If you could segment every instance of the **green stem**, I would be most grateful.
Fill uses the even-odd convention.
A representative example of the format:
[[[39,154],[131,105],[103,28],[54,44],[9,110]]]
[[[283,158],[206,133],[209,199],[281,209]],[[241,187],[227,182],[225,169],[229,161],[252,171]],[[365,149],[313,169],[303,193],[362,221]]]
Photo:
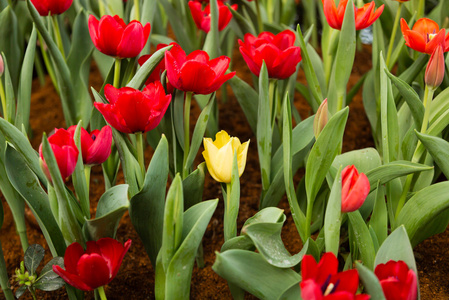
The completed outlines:
[[[97,288],[97,291],[99,295],[101,300],[107,300],[107,298],[104,290],[104,286],[101,286]]]
[[[106,14],[105,8],[104,5],[103,0],[98,0],[99,9],[100,17],[101,17]]]
[[[309,200],[307,205],[306,216],[305,233],[305,240],[307,240],[311,235],[310,229],[311,225],[312,214],[313,210],[313,205],[311,200]]]
[[[135,12],[135,20],[140,21],[140,0],[134,0]]]
[[[32,288],[28,287],[28,289],[30,292],[33,298],[33,300],[37,300],[35,292]]]
[[[182,178],[185,179],[188,175],[190,166],[187,166],[186,164],[190,148],[190,109],[193,92],[186,92],[186,95],[184,111],[184,145],[183,166],[183,174]]]
[[[257,14],[257,18],[258,34],[260,34],[263,30],[263,25],[261,16],[260,5],[259,0],[255,0]]]
[[[418,8],[417,13],[416,20],[417,20],[423,17],[424,15],[424,11],[425,1],[423,0],[419,0]]]
[[[137,132],[135,133],[136,137],[136,145],[137,151],[138,161],[141,171],[142,175],[145,176],[145,169],[144,154],[144,150],[143,133],[141,132]]]
[[[60,30],[59,23],[57,17],[57,15],[52,15],[51,17],[52,19],[55,32],[56,39],[58,47],[64,59],[66,58],[64,49],[61,35]]]
[[[398,27],[399,21],[400,16],[402,7],[402,3],[400,2],[397,10],[394,22],[394,24],[388,50],[386,60],[386,65],[388,68],[393,48]]]
[[[6,101],[6,97],[4,88],[3,83],[0,77],[0,95],[2,107],[3,113],[3,118],[8,121],[10,121],[9,118],[7,110]]]
[[[0,244],[0,285],[2,289],[4,295],[7,300],[13,300],[15,299],[9,284],[8,279],[8,275],[6,265],[6,263],[4,259],[4,255],[2,250],[1,243]]]
[[[84,165],[84,172],[86,180],[87,191],[89,192],[90,181],[91,167],[93,166],[89,165]]]
[[[121,62],[121,58],[116,57],[115,61],[114,78],[113,85],[115,88],[119,88],[120,86],[120,80]]]
[[[47,70],[53,84],[58,94],[60,94],[59,91],[59,87],[57,83],[55,73],[49,59],[45,46],[46,45],[43,39],[41,34],[38,31],[38,37],[41,49],[42,56]]]
[[[432,100],[435,89],[426,85],[425,90],[423,105],[425,109],[425,113],[423,119],[421,130],[420,132],[424,134],[425,133],[426,133],[427,128],[430,115],[430,104]]]
[[[232,238],[236,236],[236,232],[235,227],[236,229],[235,221],[231,219],[230,220],[231,196],[231,183],[227,183],[226,186],[226,197],[224,205],[225,210],[224,215],[224,236],[225,242]]]

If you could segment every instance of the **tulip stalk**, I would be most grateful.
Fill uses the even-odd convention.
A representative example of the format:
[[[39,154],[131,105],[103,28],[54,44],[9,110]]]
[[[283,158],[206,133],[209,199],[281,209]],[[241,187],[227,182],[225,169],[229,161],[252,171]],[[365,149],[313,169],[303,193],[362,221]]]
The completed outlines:
[[[54,87],[55,88],[57,93],[60,94],[58,85],[56,79],[55,73],[53,68],[50,62],[47,52],[44,47],[45,43],[41,34],[38,31],[38,37],[41,50],[42,57],[44,61],[44,63]]]
[[[225,242],[236,236],[236,230],[235,221],[234,221],[230,218],[231,216],[231,211],[230,211],[232,206],[231,203],[231,183],[226,183],[226,198],[224,202],[224,210],[225,208],[224,215],[224,238]]]
[[[398,28],[399,20],[401,13],[402,8],[402,4],[400,1],[399,4],[396,14],[393,27],[391,36],[388,50],[386,60],[386,66],[389,67],[389,65],[393,48],[397,30]]]
[[[120,86],[120,80],[121,62],[121,58],[116,57],[115,60],[114,78],[113,85],[115,88],[119,88]]]
[[[57,17],[57,15],[52,15],[52,19],[55,32],[55,35],[58,47],[64,59],[66,58],[62,40],[60,30],[59,23]]]
[[[140,0],[134,0],[135,14],[135,20],[139,21],[140,23]]]
[[[263,30],[263,25],[261,16],[260,5],[259,0],[255,0],[257,16],[258,34],[260,34]]]
[[[84,175],[85,175],[87,191],[89,192],[90,181],[91,167],[93,166],[89,165],[84,165]]]
[[[99,295],[101,300],[106,300],[107,298],[104,290],[104,286],[101,286],[96,289]]]
[[[103,1],[104,0],[100,0],[98,1],[99,9],[100,17],[101,17],[106,14],[105,7]]]
[[[136,138],[136,142],[137,154],[138,161],[141,171],[142,174],[145,178],[145,169],[144,154],[144,150],[143,133],[141,132],[136,132],[135,134]]]
[[[183,166],[183,170],[182,175],[183,173],[183,179],[187,177],[189,173],[188,167],[186,164],[190,148],[190,113],[191,101],[193,93],[194,92],[186,92],[184,112],[184,145]]]

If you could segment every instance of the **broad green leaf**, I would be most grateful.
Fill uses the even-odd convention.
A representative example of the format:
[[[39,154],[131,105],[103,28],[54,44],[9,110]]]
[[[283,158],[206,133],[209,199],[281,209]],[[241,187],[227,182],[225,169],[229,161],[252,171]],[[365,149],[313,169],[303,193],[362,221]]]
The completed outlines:
[[[55,257],[46,264],[39,275],[38,279],[34,285],[35,288],[45,291],[53,291],[58,289],[62,287],[65,283],[64,279],[63,279],[53,271],[53,265],[57,265],[64,268],[64,259],[61,257]]]
[[[377,184],[376,194],[376,198],[372,214],[369,222],[369,226],[372,227],[375,233],[378,240],[379,244],[382,244],[387,237],[388,233],[388,213],[385,201],[385,190],[381,184],[379,180]]]
[[[12,124],[14,123],[14,116],[16,109],[16,99],[13,85],[10,73],[7,59],[3,52],[2,54],[1,52],[3,58],[4,68],[4,75],[1,77],[4,77],[4,85],[5,105],[6,107],[2,107],[2,111],[4,111],[3,116],[5,120]],[[2,101],[2,106],[3,106],[3,102]]]
[[[340,167],[338,171],[332,187],[328,202],[324,219],[324,232],[325,244],[326,252],[333,252],[337,257],[339,248],[340,240],[341,214],[341,188],[342,190],[341,171],[342,167]]]
[[[205,173],[205,169],[206,165],[204,161],[198,166],[196,170],[188,175],[183,181],[184,208],[186,210],[196,204],[201,202],[203,194],[204,187]]]
[[[41,245],[37,244],[32,244],[34,245],[30,245],[25,253],[24,258],[24,263],[26,268],[30,274],[35,274],[37,268],[41,262],[45,255],[45,251]]]
[[[441,138],[420,133],[416,131],[415,132],[419,139],[423,144],[429,152],[441,170],[448,179],[449,177],[449,143]]]
[[[233,16],[232,20],[230,25],[236,34],[238,38],[242,39],[244,38],[244,34],[249,33],[255,36],[257,35],[256,31],[253,25],[249,20],[249,19],[244,16],[237,11],[233,9],[232,8],[230,4],[226,4],[231,12]]]
[[[349,165],[354,165],[360,173],[366,173],[380,166],[381,166],[381,159],[379,154],[375,148],[363,148],[365,149],[360,149],[347,152],[336,156],[332,164],[336,171],[341,165],[343,168]]]
[[[369,232],[369,230],[359,211],[355,211],[347,214],[349,218],[351,228],[353,230],[358,249],[360,252],[362,262],[365,266],[371,270],[373,270],[374,266],[375,250],[374,246],[373,241]]]
[[[234,93],[234,94],[242,109],[253,133],[256,134],[257,130],[257,123],[258,101],[258,95],[256,91],[248,84],[237,76],[235,76],[228,81]]]
[[[240,200],[240,185],[238,165],[237,156],[237,152],[234,152],[232,167],[231,183],[226,184],[226,190],[223,194],[224,200],[224,229],[223,227],[225,241],[229,240],[237,235],[237,219],[239,210]]]
[[[370,300],[385,300],[385,297],[382,288],[378,279],[376,275],[369,269],[363,265],[358,262],[356,262],[356,268],[358,271],[359,275],[364,287],[365,287],[367,293],[371,296]]]
[[[265,261],[261,254],[243,250],[230,250],[223,253],[217,253],[215,262],[212,267],[215,272],[228,281],[242,288],[260,299],[277,299],[289,288],[294,284],[298,284],[302,277],[290,268],[278,268]]]
[[[117,229],[120,221],[123,215],[128,209],[129,205],[128,196],[128,185],[124,184],[117,185],[107,190],[99,199],[95,219],[86,220],[83,226],[83,233],[87,240],[93,240],[95,241],[105,237],[115,238]]]

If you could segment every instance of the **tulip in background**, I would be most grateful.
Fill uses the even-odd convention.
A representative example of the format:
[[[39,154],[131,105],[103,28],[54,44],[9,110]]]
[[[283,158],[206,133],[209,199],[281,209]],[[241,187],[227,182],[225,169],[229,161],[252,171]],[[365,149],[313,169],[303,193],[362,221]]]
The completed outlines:
[[[374,23],[378,19],[382,13],[385,5],[381,5],[379,8],[375,9],[375,3],[373,0],[372,2],[364,4],[364,6],[360,8],[355,7],[354,10],[355,20],[355,24],[356,30],[360,30],[368,27]],[[348,0],[343,0],[339,2],[338,7],[336,7],[334,0],[322,0],[323,4],[324,13],[329,26],[337,30],[341,30]]]
[[[201,2],[189,1],[189,7],[194,21],[198,29],[202,30],[207,33],[210,31],[211,18],[210,13],[210,4],[207,4],[203,10]],[[219,0],[217,1],[219,13],[218,30],[221,31],[228,25],[232,18],[232,14],[229,8],[221,1]],[[237,10],[238,6],[235,4],[230,6],[233,10]]]
[[[131,240],[126,241],[124,245],[112,238],[102,238],[97,241],[90,241],[86,242],[86,250],[78,243],[73,243],[67,247],[64,257],[64,262],[65,270],[58,265],[53,266],[53,271],[63,278],[69,284],[83,291],[90,291],[99,288],[99,292],[104,294],[103,286],[108,284],[114,279],[118,272],[124,257],[131,245]]]
[[[295,33],[290,30],[285,30],[276,35],[270,32],[261,32],[258,37],[256,37],[249,33],[245,34],[243,41],[239,39],[240,51],[251,72],[257,76],[259,75],[263,60],[267,67],[269,77],[277,79],[285,79],[291,76],[296,70],[297,65],[302,60],[300,47],[294,46],[295,38]]]
[[[445,66],[443,49],[443,45],[438,45],[432,54],[426,68],[425,75],[425,81],[426,85],[434,89],[436,89],[442,82],[444,77],[445,71]]]
[[[434,21],[430,19],[426,18],[421,18],[414,24],[411,31],[407,23],[404,19],[401,19],[401,30],[405,40],[407,46],[415,50],[423,53],[432,54],[435,50],[438,45],[442,45],[444,52],[449,51],[449,32],[446,36],[446,32],[444,28],[440,30],[439,25]]]
[[[128,25],[117,15],[113,16],[105,15],[98,21],[92,14],[89,18],[89,32],[93,43],[98,50],[99,51],[107,55],[118,58],[130,58],[138,56],[147,42],[151,29],[150,23],[146,23],[144,27],[139,21],[131,21]]]
[[[341,173],[342,183],[342,188],[341,192],[342,198],[342,212],[352,212],[358,210],[363,204],[370,191],[370,186],[369,181],[367,177],[364,173],[358,173],[358,171],[354,165],[352,165],[344,168]]]
[[[56,15],[62,14],[64,12],[69,9],[72,4],[73,0],[31,0],[31,1],[41,16]]]
[[[378,278],[382,287],[386,300],[394,300],[398,299],[405,300],[413,300],[417,299],[417,277],[414,271],[408,267],[406,263],[402,261],[395,261],[391,260],[384,264],[380,264],[376,266],[374,273]]]
[[[48,137],[48,141],[51,147],[56,159],[62,178],[65,179],[71,175],[75,169],[78,157],[79,151],[77,148],[73,139],[73,135],[68,131],[62,128],[60,129],[56,129],[54,134]],[[51,181],[50,172],[49,174],[48,168],[43,156],[42,149],[42,143],[39,148],[39,151],[41,166],[48,179]]]
[[[312,300],[331,299],[347,299],[366,300],[370,299],[370,296],[363,294],[355,295],[359,286],[359,278],[358,271],[353,269],[342,272],[338,272],[338,260],[332,252],[327,252],[322,257],[318,264],[312,255],[305,255],[302,261],[301,270],[302,280],[300,284],[301,290],[301,295],[302,299]]]
[[[135,133],[139,132],[143,133],[153,129],[159,124],[167,109],[171,101],[171,95],[166,95],[161,83],[158,81],[148,85],[141,91],[132,88],[126,87],[118,89],[109,84],[105,86],[105,97],[110,102],[109,104],[95,103],[95,107],[102,113],[106,121],[113,127],[119,131],[125,133]]]
[[[112,138],[112,131],[109,126],[105,126],[100,130],[94,130],[90,133],[81,127],[81,143],[83,162],[86,165],[96,165],[101,164],[106,161],[109,156],[111,152]],[[72,124],[67,130],[73,135],[75,132],[77,126]]]
[[[325,99],[321,104],[318,109],[315,115],[314,120],[313,127],[315,138],[317,139],[320,133],[321,132],[328,121],[328,108],[327,99]]]
[[[165,65],[165,61],[163,58],[161,61],[150,74],[145,83],[145,85],[156,82],[161,80],[161,75],[166,69]],[[150,59],[151,55],[142,55],[138,60],[139,65],[141,66],[149,59]],[[174,89],[172,85],[171,85],[169,81],[166,82],[167,86],[167,93],[172,94]],[[159,50],[169,45],[161,43],[157,45],[156,50]]]

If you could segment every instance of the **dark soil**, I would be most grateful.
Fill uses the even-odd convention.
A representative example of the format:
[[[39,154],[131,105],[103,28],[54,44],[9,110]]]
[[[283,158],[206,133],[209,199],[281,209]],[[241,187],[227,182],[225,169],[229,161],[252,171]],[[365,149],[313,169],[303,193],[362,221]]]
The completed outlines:
[[[117,276],[105,290],[109,299],[154,299],[154,272],[140,240],[132,225],[128,213],[123,217],[116,237],[122,242],[132,238],[132,245],[124,260],[121,268]],[[228,89],[230,96],[227,103],[219,103],[220,129],[224,129],[232,136],[239,137],[241,141],[251,140],[246,169],[241,178],[241,202],[238,221],[239,230],[247,218],[257,213],[261,186],[256,141],[240,108],[230,89]],[[448,252],[449,230],[422,242],[415,250],[422,299],[449,299],[449,265]],[[215,251],[219,251],[223,242],[223,202],[221,201],[207,229],[203,240],[205,264],[203,269],[194,268],[191,286],[191,299],[232,299],[225,280],[219,277],[211,268],[215,259]],[[50,133],[54,128],[65,127],[59,99],[48,79],[46,85],[41,88],[36,81],[33,86],[31,117],[31,125],[33,132],[32,146],[37,150],[44,132]],[[374,146],[368,121],[365,115],[360,91],[350,106],[350,112],[343,144],[344,151]],[[0,239],[4,252],[9,275],[11,276],[24,258],[18,235],[16,234],[13,220],[8,206],[2,197],[2,201],[5,212],[5,220],[0,232]],[[284,209],[287,216],[282,235],[285,244],[288,250],[293,253],[299,252],[302,246],[285,198],[278,206]],[[371,68],[371,55],[366,47],[363,52],[358,52],[349,87],[355,84],[360,77]],[[104,191],[101,167],[92,168],[90,197],[92,209],[96,208],[96,203]],[[42,245],[47,249],[46,262],[51,259],[45,240],[30,213],[27,222],[27,232],[30,244],[37,243]],[[204,199],[222,198],[220,185],[207,175],[204,192]],[[245,66],[237,70],[237,76],[251,82],[251,76],[239,54],[234,56],[234,66]],[[311,114],[310,108],[301,96],[295,95],[295,104],[303,118]],[[64,288],[59,291],[46,293],[40,291],[37,297],[49,299],[66,298]],[[102,81],[97,71],[93,70],[90,84],[98,89]],[[194,104],[191,114],[198,115],[199,110]],[[148,148],[146,161],[148,164],[152,153]],[[298,80],[305,82],[304,75],[299,73]],[[87,299],[93,299],[93,293],[86,293]],[[248,299],[255,299],[249,294]],[[24,298],[31,299],[29,294]],[[123,177],[118,179],[123,183]],[[202,158],[196,162],[201,162]]]

